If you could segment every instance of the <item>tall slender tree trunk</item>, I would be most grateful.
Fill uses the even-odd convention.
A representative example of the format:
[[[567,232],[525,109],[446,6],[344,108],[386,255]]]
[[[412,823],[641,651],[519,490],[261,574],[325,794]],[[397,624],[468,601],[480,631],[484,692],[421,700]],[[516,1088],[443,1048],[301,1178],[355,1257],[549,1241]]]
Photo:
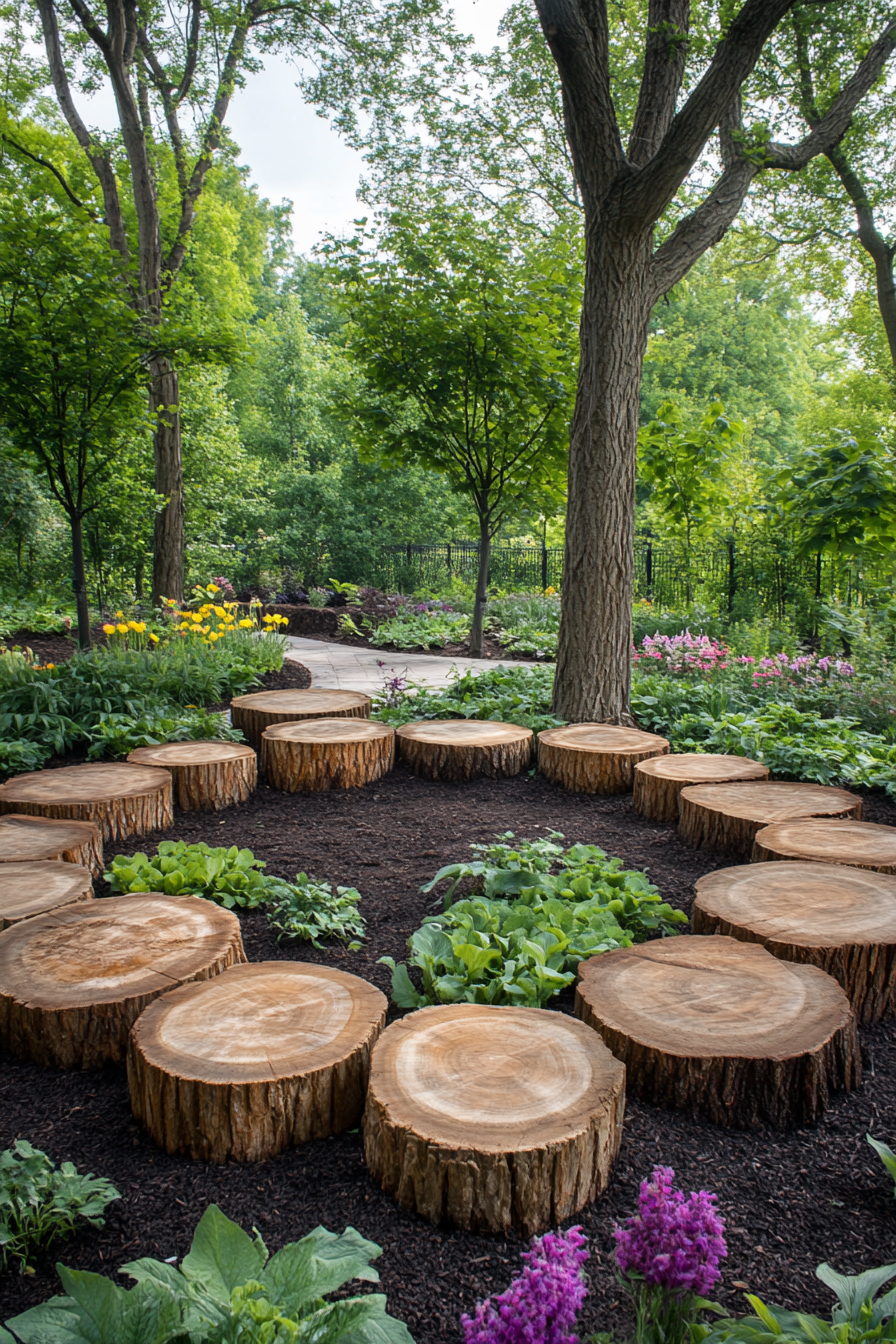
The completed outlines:
[[[82,515],[75,509],[69,515],[72,544],[72,586],[75,597],[79,649],[86,650],[91,646],[90,616],[87,589]]]
[[[477,582],[470,638],[470,657],[482,657],[483,644],[484,616],[488,593],[488,580],[490,564],[491,535],[488,520],[480,518],[479,523],[480,531]]]
[[[159,359],[152,364],[153,380],[150,393],[151,409],[157,416],[154,436],[155,490],[167,500],[155,517],[152,589],[152,602],[156,605],[164,598],[181,601],[184,595],[183,554],[184,508],[178,373],[167,360]]]
[[[566,531],[560,631],[553,708],[556,715],[574,723],[589,720],[630,724],[629,699],[636,449],[641,372],[651,307],[647,282],[652,230],[644,230],[634,236],[610,236],[605,224],[593,219],[586,233],[586,275],[580,333],[580,369],[576,403],[571,430]]]

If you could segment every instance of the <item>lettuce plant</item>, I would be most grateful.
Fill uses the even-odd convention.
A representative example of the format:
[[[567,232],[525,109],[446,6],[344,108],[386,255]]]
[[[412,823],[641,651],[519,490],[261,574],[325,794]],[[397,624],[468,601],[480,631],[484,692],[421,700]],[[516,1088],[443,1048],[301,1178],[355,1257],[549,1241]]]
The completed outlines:
[[[212,1204],[200,1219],[190,1250],[179,1267],[147,1258],[126,1264],[120,1271],[136,1281],[129,1291],[101,1275],[57,1268],[66,1293],[5,1322],[21,1344],[47,1344],[49,1340],[79,1344],[414,1344],[405,1325],[387,1314],[385,1295],[371,1294],[329,1302],[325,1298],[354,1278],[376,1283],[379,1277],[370,1263],[382,1250],[349,1227],[341,1236],[320,1227],[271,1256],[257,1231],[253,1239]]]
[[[109,1180],[88,1175],[79,1175],[73,1163],[65,1162],[57,1169],[45,1153],[34,1148],[26,1140],[17,1140],[10,1149],[0,1153],[0,1268],[6,1268],[10,1261],[17,1262],[21,1273],[28,1272],[28,1260],[35,1254],[45,1250],[57,1240],[73,1235],[82,1221],[95,1227],[104,1226],[103,1212],[109,1203],[121,1197]]]
[[[115,856],[104,876],[113,893],[158,892],[170,895],[194,895],[204,897],[230,909],[234,907],[253,908],[269,900],[274,889],[280,885],[278,879],[266,878],[260,870],[265,867],[264,861],[256,860],[251,850],[232,847],[213,848],[204,843],[188,844],[181,842],[164,841],[159,844],[156,855],[151,858],[141,851],[132,856]]]

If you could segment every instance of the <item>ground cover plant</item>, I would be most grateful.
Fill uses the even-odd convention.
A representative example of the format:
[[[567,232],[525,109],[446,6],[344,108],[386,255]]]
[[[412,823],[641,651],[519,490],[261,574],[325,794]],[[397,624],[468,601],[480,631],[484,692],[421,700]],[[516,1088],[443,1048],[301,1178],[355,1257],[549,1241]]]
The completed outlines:
[[[421,891],[428,893],[449,880],[442,914],[428,916],[410,938],[408,963],[382,958],[392,972],[392,997],[397,1006],[418,1008],[433,1003],[469,1002],[541,1007],[573,982],[579,961],[655,934],[676,934],[687,918],[664,901],[644,873],[623,870],[621,862],[593,845],[575,845],[565,849],[556,842],[565,838],[557,832],[536,842],[501,843],[515,838],[508,831],[495,844],[470,846],[479,857],[470,862],[445,865]],[[460,882],[474,887],[468,899],[453,900]],[[417,970],[421,989],[413,983],[407,967]]]
[[[73,1163],[64,1161],[57,1169],[46,1154],[23,1139],[16,1139],[11,1148],[0,1153],[0,1271],[15,1266],[21,1274],[30,1272],[29,1261],[58,1241],[73,1236],[81,1224],[101,1228],[104,1224],[104,1212],[109,1204],[121,1197],[110,1181],[90,1174],[79,1175]]]
[[[387,1314],[385,1294],[366,1294],[329,1302],[325,1299],[352,1279],[376,1283],[379,1277],[370,1262],[383,1252],[350,1227],[339,1236],[320,1226],[298,1242],[286,1245],[271,1257],[259,1232],[252,1238],[212,1204],[199,1220],[189,1252],[178,1265],[145,1258],[122,1265],[121,1271],[136,1282],[129,1290],[98,1274],[87,1274],[57,1266],[66,1293],[11,1319],[6,1324],[24,1344],[46,1344],[51,1339],[73,1344],[276,1344],[414,1344],[405,1325]]]
[[[561,724],[551,711],[553,668],[521,667],[496,667],[484,672],[454,673],[448,686],[439,692],[417,687],[406,675],[387,677],[382,693],[374,698],[371,716],[394,727],[414,720],[454,718],[489,719],[518,724],[536,732]]]
[[[362,896],[355,887],[335,886],[326,882],[317,882],[300,872],[292,883],[278,881],[269,894],[270,903],[266,913],[271,926],[278,931],[278,941],[285,939],[308,941],[318,949],[323,947],[320,939],[335,938],[346,944],[350,951],[357,950],[365,933],[365,921],[358,908]]]

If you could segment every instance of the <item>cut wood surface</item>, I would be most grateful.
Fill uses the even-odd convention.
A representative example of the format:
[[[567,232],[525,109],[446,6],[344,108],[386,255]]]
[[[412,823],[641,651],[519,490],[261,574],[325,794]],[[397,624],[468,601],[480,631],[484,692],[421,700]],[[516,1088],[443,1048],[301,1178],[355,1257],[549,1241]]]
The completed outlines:
[[[373,1046],[385,1021],[388,1000],[376,987],[351,974],[323,966],[286,960],[236,966],[212,980],[183,986],[153,1003],[134,1025],[128,1052],[128,1079],[133,1111],[162,1149],[208,1161],[261,1160],[290,1146],[358,1127],[362,1115]]]
[[[742,782],[723,784],[705,784],[684,788],[680,795],[679,836],[687,845],[749,858],[756,833],[770,823],[797,818],[817,817],[840,818],[861,817],[862,799],[846,790],[816,784],[781,782]]]
[[[390,726],[364,719],[318,719],[295,723],[278,724],[266,730],[262,737],[261,757],[267,783],[276,789],[288,792],[312,792],[338,788],[358,787],[382,778],[393,766],[395,754],[395,732]]]
[[[682,753],[655,757],[634,765],[633,810],[655,821],[675,823],[679,818],[681,790],[692,785],[768,779],[769,770],[766,766],[743,757],[693,753]]]
[[[458,1004],[426,1008],[392,1023],[374,1049],[364,1123],[365,1157],[373,1178],[404,1207],[436,1222],[447,1222],[466,1230],[504,1232],[513,1226],[528,1235],[563,1221],[605,1190],[621,1140],[626,1074],[596,1035],[568,1016],[536,1009]]]
[[[432,780],[469,780],[481,777],[499,778],[517,775],[530,763],[533,737],[531,730],[515,725],[489,721],[460,719],[409,723],[396,730],[398,754],[419,775]]]
[[[627,1094],[655,1105],[701,1113],[719,1125],[741,1128],[767,1123],[783,1128],[816,1122],[834,1090],[856,1088],[862,1073],[855,1018],[845,993],[833,978],[816,967],[780,961],[760,945],[722,936],[702,937],[681,936],[610,951],[580,964],[575,1013],[598,1032],[617,1058],[625,1062]]]
[[[707,874],[695,883],[696,898],[692,910],[692,927],[695,934],[723,934],[745,941],[759,943],[779,959],[817,966],[835,978],[847,994],[859,1022],[870,1023],[893,1013],[896,1002],[896,878],[838,865],[796,862],[736,866]]]
[[[769,825],[757,833],[752,850],[752,862],[794,860],[841,864],[887,874],[896,874],[896,827],[853,820],[828,820],[798,819]]]
[[[0,1043],[16,1055],[42,1064],[87,1068],[125,1059],[128,1034],[135,1020],[153,999],[184,982],[215,976],[235,962],[245,961],[237,916],[202,898],[140,893],[84,902],[27,919],[0,933]]]
[[[128,755],[127,761],[133,764],[158,767],[168,770],[172,775],[176,804],[184,810],[215,811],[249,800],[257,784],[257,759],[255,751],[249,746],[231,742],[210,740],[206,741],[186,741],[136,749]]]
[[[277,723],[326,718],[370,718],[371,698],[362,693],[344,690],[309,689],[259,692],[235,698],[231,703],[231,717],[233,725],[241,730],[248,741],[256,750],[260,750],[263,731]]]
[[[0,812],[95,822],[105,840],[118,840],[168,827],[173,822],[172,781],[169,771],[140,765],[98,762],[39,771],[14,777],[0,787]]]
[[[90,899],[93,895],[92,875],[89,869],[72,863],[52,861],[39,861],[14,862],[0,864],[0,931],[24,919],[67,905]]]
[[[605,794],[629,793],[633,787],[635,764],[669,752],[669,742],[664,738],[635,729],[600,723],[581,723],[547,730],[538,734],[538,769],[552,781],[571,791]]]
[[[81,865],[90,869],[95,877],[101,876],[104,869],[103,845],[101,832],[95,823],[55,820],[19,814],[0,815],[0,863],[40,860],[58,860]]]

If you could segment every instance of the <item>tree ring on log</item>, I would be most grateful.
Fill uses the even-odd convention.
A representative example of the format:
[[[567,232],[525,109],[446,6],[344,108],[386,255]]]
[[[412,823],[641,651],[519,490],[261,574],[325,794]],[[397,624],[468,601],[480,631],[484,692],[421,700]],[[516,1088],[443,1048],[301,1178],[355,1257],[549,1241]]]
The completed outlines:
[[[128,763],[164,768],[172,774],[176,805],[185,810],[215,811],[247,801],[254,792],[257,781],[257,759],[255,751],[248,745],[217,740],[203,741],[186,741],[136,749],[127,756]]]
[[[135,1023],[128,1050],[128,1078],[133,1112],[161,1148],[211,1162],[263,1160],[291,1145],[328,1136],[358,1126],[363,1110],[372,1048],[385,1022],[387,999],[378,989],[356,976],[324,966],[286,961],[237,965],[211,980],[184,986],[156,1000]]]
[[[16,1055],[42,1064],[87,1068],[125,1059],[129,1032],[135,1020],[153,999],[186,981],[208,978],[245,959],[237,917],[211,902],[197,897],[141,893],[84,902],[25,920],[0,933],[0,1043]]]
[[[705,784],[684,788],[680,796],[679,837],[688,845],[749,858],[756,833],[771,823],[809,817],[861,818],[862,798],[843,789],[808,783],[774,782],[742,782],[722,784]]]
[[[783,1128],[816,1122],[825,1109],[832,1091],[857,1087],[862,1074],[854,1013],[840,984],[817,967],[780,961],[760,945],[722,936],[700,937],[681,936],[608,952],[580,964],[575,1013],[598,1032],[615,1055],[625,1063],[627,1092],[653,1105],[699,1113],[725,1127],[746,1128],[765,1123]]]
[[[538,1009],[460,1004],[422,1009],[390,1025],[374,1049],[364,1122],[365,1157],[373,1178],[403,1206],[435,1222],[446,1222],[467,1230],[504,1232],[512,1226],[529,1235],[568,1218],[604,1191],[621,1141],[626,1071],[596,1037],[571,1017]]]
[[[423,721],[403,725],[396,730],[398,754],[418,775],[433,780],[465,781],[481,777],[497,778],[515,776],[531,762],[533,731],[516,725],[492,721],[460,719]]]
[[[93,898],[92,876],[90,870],[80,865],[56,860],[42,861],[11,862],[0,864],[0,931],[28,918],[48,912],[57,908]]]
[[[692,909],[692,927],[695,934],[723,934],[743,941],[759,943],[779,959],[813,965],[832,975],[846,992],[859,1023],[873,1023],[885,1015],[892,1015],[896,1006],[896,877],[873,874],[856,868],[820,863],[791,862],[730,867],[705,875],[695,883],[696,898]]]
[[[12,813],[0,816],[0,863],[42,860],[57,860],[88,867],[95,877],[101,876],[104,869],[103,846],[101,832],[94,823],[52,819]]]
[[[312,792],[338,788],[359,787],[382,778],[393,767],[395,752],[395,732],[391,727],[368,719],[318,719],[275,725],[263,732],[261,749],[262,765],[267,781],[273,788],[288,792]]]
[[[261,750],[262,732],[278,723],[325,718],[370,718],[371,698],[363,693],[345,690],[311,689],[258,692],[235,698],[231,702],[231,717],[233,725],[241,730],[247,740],[256,750]]]
[[[0,812],[95,822],[106,840],[118,840],[168,827],[173,823],[172,782],[170,771],[132,764],[97,762],[40,771],[15,777],[0,786]]]
[[[768,779],[770,769],[759,763],[739,756],[690,753],[660,755],[638,763],[634,767],[633,806],[636,812],[655,821],[674,823],[678,821],[680,808],[680,795],[683,788],[693,785]]]
[[[538,769],[551,781],[571,791],[608,795],[629,792],[633,787],[635,765],[641,761],[669,753],[669,742],[664,738],[632,728],[600,723],[579,723],[543,731],[538,734]]]
[[[752,862],[793,860],[838,864],[888,874],[896,874],[896,827],[850,819],[838,820],[802,818],[768,825],[756,834],[751,857]]]

